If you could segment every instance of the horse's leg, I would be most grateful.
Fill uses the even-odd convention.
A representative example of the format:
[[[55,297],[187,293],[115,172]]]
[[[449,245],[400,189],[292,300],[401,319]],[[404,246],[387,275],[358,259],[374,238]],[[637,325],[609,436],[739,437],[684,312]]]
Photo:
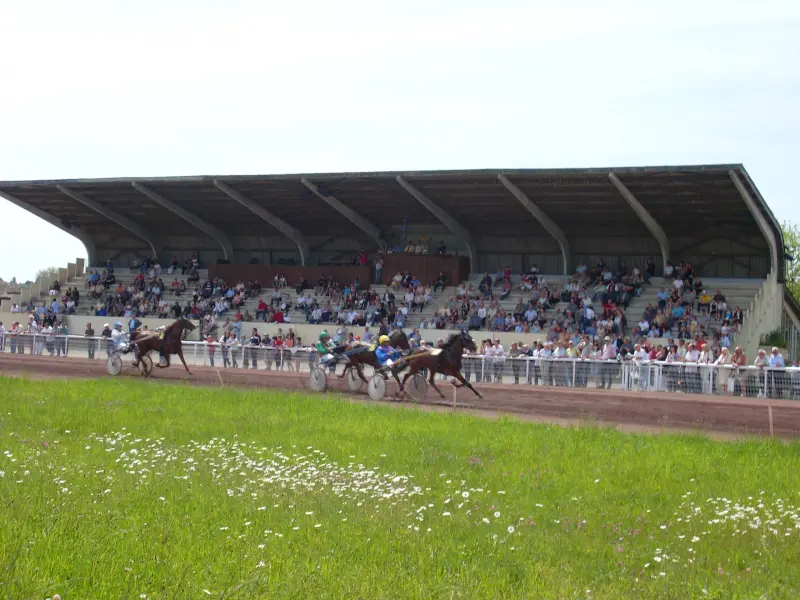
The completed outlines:
[[[445,399],[445,395],[443,393],[436,385],[434,380],[437,373],[437,369],[433,368],[429,368],[429,380],[428,378],[429,383],[433,388],[440,396],[443,399]]]
[[[401,383],[400,384],[400,388],[402,391],[407,380],[417,372],[420,370],[414,368],[416,367],[412,364],[408,371],[405,375]]]
[[[402,382],[399,377],[399,371],[395,368],[391,368],[390,371],[393,377],[399,386],[398,395],[404,395],[405,393],[404,386],[405,378]]]
[[[345,365],[345,367],[342,372],[342,374],[337,376],[337,377],[341,379],[345,377],[349,371],[353,368],[353,364],[352,362],[350,363]]]
[[[454,371],[450,374],[461,382],[461,385],[456,387],[462,387],[467,386],[478,398],[482,398],[482,395],[473,387],[469,381],[464,378],[460,371],[456,370],[452,370]]]
[[[356,371],[362,382],[368,385],[368,381],[363,373],[362,364],[360,361],[356,363]]]
[[[178,347],[177,353],[185,369],[188,374],[192,374],[188,367],[186,363],[183,355],[182,348]],[[168,355],[167,357],[167,361],[169,361]]]

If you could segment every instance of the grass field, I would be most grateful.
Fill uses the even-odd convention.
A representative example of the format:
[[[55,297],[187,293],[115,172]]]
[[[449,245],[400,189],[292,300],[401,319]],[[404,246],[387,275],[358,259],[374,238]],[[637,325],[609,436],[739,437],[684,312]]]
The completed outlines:
[[[636,436],[591,427],[572,429],[351,403],[337,398],[159,385],[143,381],[50,382],[0,379],[0,598],[8,598],[178,598],[800,598],[800,445],[773,441],[716,442],[697,436]]]

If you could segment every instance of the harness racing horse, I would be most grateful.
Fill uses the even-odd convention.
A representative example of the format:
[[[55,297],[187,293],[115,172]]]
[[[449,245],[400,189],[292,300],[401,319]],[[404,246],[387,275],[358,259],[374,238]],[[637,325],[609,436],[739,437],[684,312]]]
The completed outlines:
[[[366,384],[369,384],[363,373],[362,366],[365,365],[370,366],[377,372],[381,367],[378,361],[374,350],[365,347],[360,351],[355,351],[353,354],[347,353],[350,362],[346,366],[339,378],[344,378],[350,371],[354,369],[361,380]],[[397,347],[407,352],[411,350],[408,338],[402,329],[397,329],[388,334],[390,347]],[[402,386],[396,369],[390,369],[393,376],[402,390]]]
[[[444,400],[444,395],[434,382],[435,375],[439,373],[456,378],[461,384],[452,383],[457,387],[467,386],[478,398],[482,398],[481,394],[461,375],[462,357],[465,350],[476,351],[477,349],[475,342],[466,330],[452,335],[442,344],[441,348],[413,355],[408,362],[408,371],[402,381],[400,388],[402,393],[405,382],[424,368],[429,374],[428,382]]]
[[[136,365],[138,366],[142,356],[154,350],[158,351],[164,358],[166,364],[158,364],[158,368],[165,368],[170,366],[169,356],[177,353],[187,373],[191,374],[183,355],[181,341],[185,331],[192,331],[197,327],[187,319],[181,317],[168,326],[162,331],[146,332],[134,331],[131,335],[131,342],[137,346]]]

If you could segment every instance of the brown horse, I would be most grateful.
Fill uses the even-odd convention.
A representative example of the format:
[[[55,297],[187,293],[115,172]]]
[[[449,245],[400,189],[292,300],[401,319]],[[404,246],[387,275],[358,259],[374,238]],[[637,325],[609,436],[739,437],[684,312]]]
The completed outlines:
[[[367,348],[347,355],[350,361],[346,366],[339,378],[344,378],[348,372],[354,369],[359,377],[364,383],[368,383],[363,373],[362,365],[370,366],[377,371],[381,368],[375,355],[375,351]],[[388,334],[390,347],[397,347],[405,351],[410,351],[410,344],[407,336],[402,329],[397,329]],[[394,369],[390,369],[397,383],[402,387],[398,374],[398,370]]]
[[[197,327],[187,319],[181,317],[168,326],[162,331],[154,331],[142,332],[137,330],[131,333],[131,341],[138,349],[135,366],[139,364],[141,357],[154,350],[158,351],[166,364],[158,364],[159,369],[170,366],[169,356],[174,354],[178,355],[187,373],[191,374],[183,355],[181,342],[184,331],[192,331]]]
[[[452,384],[458,387],[467,387],[481,399],[481,394],[461,375],[462,357],[465,350],[476,351],[477,347],[469,332],[465,331],[451,335],[443,344],[441,348],[416,355],[413,359],[408,361],[408,371],[402,381],[400,388],[402,393],[405,382],[424,368],[429,374],[428,382],[444,400],[444,395],[436,385],[434,379],[436,374],[439,373],[456,378],[461,384]]]

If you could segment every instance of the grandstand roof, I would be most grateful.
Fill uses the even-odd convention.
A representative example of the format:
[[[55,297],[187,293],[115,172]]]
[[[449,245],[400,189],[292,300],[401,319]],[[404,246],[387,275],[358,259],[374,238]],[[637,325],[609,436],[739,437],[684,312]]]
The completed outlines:
[[[364,235],[347,217],[303,184],[304,178],[316,185],[324,196],[331,196],[383,231],[404,223],[409,226],[441,225],[439,218],[424,208],[397,180],[404,179],[473,235],[549,235],[545,228],[497,177],[503,174],[569,237],[592,235],[613,235],[643,227],[641,218],[608,175],[613,172],[663,230],[668,238],[701,235],[712,229],[717,236],[765,238],[761,227],[730,174],[737,175],[778,240],[783,254],[779,225],[741,164],[727,165],[569,169],[493,169],[450,171],[370,172],[240,176],[137,177],[0,182],[0,195],[67,229],[76,227],[90,235],[127,234],[126,229],[63,192],[64,187],[162,236],[197,234],[197,228],[133,187],[134,181],[230,235],[281,235],[213,183],[218,180],[306,235]]]

